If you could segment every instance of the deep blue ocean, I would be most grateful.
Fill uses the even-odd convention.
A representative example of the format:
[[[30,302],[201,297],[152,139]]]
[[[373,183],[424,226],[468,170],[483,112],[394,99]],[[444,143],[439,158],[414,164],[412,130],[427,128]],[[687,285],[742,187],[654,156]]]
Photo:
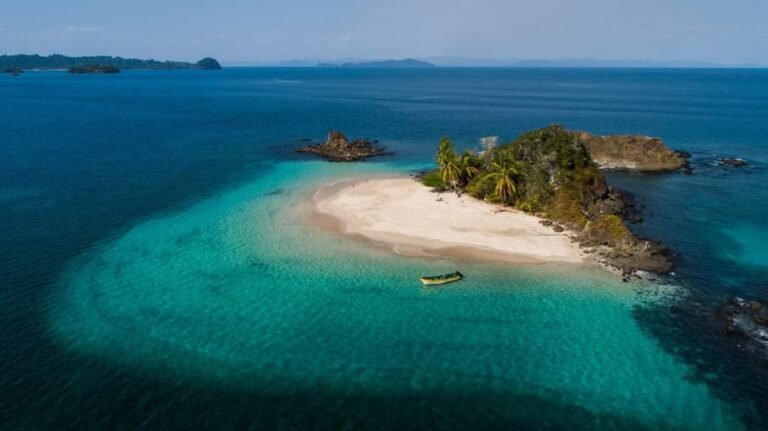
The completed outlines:
[[[760,352],[744,352],[741,340],[725,337],[715,309],[731,295],[768,299],[768,70],[544,69],[462,69],[396,70],[232,68],[219,71],[130,71],[115,75],[71,75],[59,72],[32,72],[0,78],[0,429],[510,429],[514,427],[562,429],[768,429],[768,369]],[[671,148],[691,153],[692,175],[608,173],[609,184],[633,193],[645,219],[632,229],[661,241],[678,255],[675,274],[658,283],[622,283],[609,274],[558,268],[518,268],[496,264],[466,263],[474,278],[453,289],[426,294],[413,282],[419,274],[453,268],[457,262],[412,260],[318,233],[301,224],[290,210],[318,185],[355,175],[411,173],[430,167],[439,138],[449,135],[460,148],[476,148],[481,137],[494,135],[509,141],[522,132],[554,123],[598,134],[640,134],[661,137]],[[397,154],[363,163],[329,164],[294,152],[306,140],[321,141],[331,128],[379,141]],[[741,169],[715,165],[718,157],[743,157],[750,165]]]

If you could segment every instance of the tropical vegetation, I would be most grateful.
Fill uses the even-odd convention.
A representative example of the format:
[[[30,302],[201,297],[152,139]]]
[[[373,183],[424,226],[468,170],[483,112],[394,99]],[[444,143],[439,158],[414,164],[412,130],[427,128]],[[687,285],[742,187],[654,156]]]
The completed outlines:
[[[449,138],[443,138],[438,146],[437,168],[419,177],[424,184],[441,191],[450,190],[536,214],[558,224],[569,227],[578,234],[575,238],[586,247],[601,247],[595,254],[626,273],[637,269],[665,274],[673,268],[674,260],[666,249],[658,243],[636,238],[626,226],[623,215],[632,209],[622,192],[609,188],[603,176],[578,132],[572,132],[558,125],[554,125],[522,134],[514,141],[496,146],[496,138],[484,138],[481,142],[482,150],[458,153]]]
[[[460,191],[488,201],[516,207],[525,211],[539,214],[576,227],[583,227],[589,220],[590,203],[608,192],[604,178],[591,158],[587,148],[577,135],[558,125],[548,127],[523,134],[513,141],[505,144],[484,146],[482,151],[465,151],[459,154],[448,137],[441,139],[436,157],[437,169],[422,176],[422,182],[435,189]]]
[[[112,65],[103,65],[97,64],[95,65],[88,65],[74,66],[69,68],[69,73],[78,74],[109,74],[120,73],[120,69]]]

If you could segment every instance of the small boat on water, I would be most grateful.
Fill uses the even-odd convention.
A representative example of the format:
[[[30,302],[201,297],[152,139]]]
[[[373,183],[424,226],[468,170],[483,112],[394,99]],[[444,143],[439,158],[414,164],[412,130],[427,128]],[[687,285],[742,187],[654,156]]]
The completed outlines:
[[[449,283],[461,280],[464,275],[457,271],[452,273],[435,276],[425,276],[420,278],[420,281],[425,285],[440,285]]]

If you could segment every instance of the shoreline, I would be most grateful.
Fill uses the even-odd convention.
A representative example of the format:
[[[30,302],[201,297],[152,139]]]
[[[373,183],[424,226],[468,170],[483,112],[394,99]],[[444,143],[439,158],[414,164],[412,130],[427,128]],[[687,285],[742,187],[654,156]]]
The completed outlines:
[[[467,195],[459,196],[453,192],[435,192],[411,177],[362,177],[340,181],[317,188],[308,199],[308,222],[327,231],[387,248],[396,254],[411,257],[442,257],[524,264],[586,264],[588,257],[570,237],[574,234],[566,230],[559,234],[540,223],[543,219],[523,212],[482,201]]]

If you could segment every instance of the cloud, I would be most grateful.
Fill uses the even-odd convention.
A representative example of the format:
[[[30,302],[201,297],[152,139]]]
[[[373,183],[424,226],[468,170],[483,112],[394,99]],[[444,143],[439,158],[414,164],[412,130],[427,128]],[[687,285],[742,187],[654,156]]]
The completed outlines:
[[[66,31],[68,32],[77,33],[94,33],[99,32],[102,30],[100,27],[92,26],[73,26],[71,25],[66,27]]]
[[[344,43],[351,41],[355,36],[353,33],[346,33],[346,34],[339,38],[339,42]]]

